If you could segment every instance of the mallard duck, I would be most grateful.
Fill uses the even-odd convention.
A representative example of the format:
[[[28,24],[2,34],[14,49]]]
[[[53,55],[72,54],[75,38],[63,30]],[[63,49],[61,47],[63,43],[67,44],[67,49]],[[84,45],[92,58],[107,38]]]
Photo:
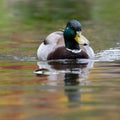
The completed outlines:
[[[62,31],[57,31],[52,33],[48,35],[44,41],[42,42],[37,51],[37,54],[38,60],[47,60],[64,59],[86,59],[94,57],[94,53],[92,49],[89,44],[89,41],[81,34],[81,30],[82,31],[80,22],[76,20],[70,20],[67,24],[64,30]]]

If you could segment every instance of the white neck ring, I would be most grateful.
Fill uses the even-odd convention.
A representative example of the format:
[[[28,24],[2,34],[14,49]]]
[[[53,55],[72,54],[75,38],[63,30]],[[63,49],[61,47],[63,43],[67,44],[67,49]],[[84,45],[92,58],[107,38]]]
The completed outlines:
[[[67,50],[73,53],[79,53],[83,50],[79,49],[81,50],[72,50],[68,48],[66,48]]]

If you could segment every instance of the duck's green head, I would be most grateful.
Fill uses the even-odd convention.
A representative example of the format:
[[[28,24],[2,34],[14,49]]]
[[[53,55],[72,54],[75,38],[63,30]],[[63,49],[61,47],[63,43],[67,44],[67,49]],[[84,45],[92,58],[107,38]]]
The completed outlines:
[[[62,35],[64,35],[65,43],[65,47],[71,49],[78,49],[76,50],[80,49],[79,46],[79,44],[84,44],[84,42],[81,37],[81,32],[82,28],[81,30],[81,25],[79,21],[75,20],[70,20],[67,24],[64,30],[64,34]]]

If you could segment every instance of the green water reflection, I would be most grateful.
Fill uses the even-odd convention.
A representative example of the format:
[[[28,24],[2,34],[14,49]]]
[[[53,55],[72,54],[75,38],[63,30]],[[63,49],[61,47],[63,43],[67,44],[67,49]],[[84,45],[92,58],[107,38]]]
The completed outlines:
[[[51,0],[53,1],[45,0],[0,0],[0,70],[0,120],[70,120],[109,120],[119,120],[120,118],[119,111],[120,113],[120,98],[119,94],[120,88],[119,89],[120,79],[120,40],[119,42],[120,34],[119,35],[120,27],[120,9],[119,11],[120,1],[118,0],[115,1],[111,0],[63,0]],[[53,68],[59,68],[60,72],[57,70],[52,71],[52,73],[58,73],[56,74],[47,74],[37,75],[33,74],[33,71],[39,68],[37,64],[36,55],[36,51],[39,45],[44,38],[50,33],[64,28],[68,19],[78,19],[81,23],[83,27],[83,34],[89,39],[94,50],[96,54],[93,67],[88,67],[86,70],[86,66],[83,67],[74,65],[70,68],[65,66],[61,69],[60,68],[61,65]],[[70,69],[74,71],[75,74],[71,74]],[[64,73],[68,70],[68,73]]]
[[[68,0],[55,1],[55,0],[51,2],[51,1],[46,0],[42,1],[38,0],[28,0],[24,1],[18,0],[17,1],[11,0],[1,0],[0,9],[0,18],[1,16],[0,23],[0,33],[1,31],[0,38],[0,39],[1,40],[0,45],[7,49],[1,49],[0,52],[5,54],[11,52],[9,53],[18,54],[24,54],[28,52],[22,52],[24,51],[28,51],[30,56],[34,56],[36,54],[35,52],[38,46],[43,39],[50,33],[64,28],[66,24],[67,21],[71,19],[78,19],[81,23],[83,27],[83,35],[85,35],[90,41],[92,46],[95,51],[96,52],[100,52],[98,51],[103,50],[115,47],[119,45],[119,40],[120,36],[119,32],[120,28],[120,24],[119,19],[120,13],[118,9],[120,5],[119,1],[114,2],[111,0],[95,0],[91,1],[85,0],[74,0],[76,1],[70,0],[68,3]],[[13,48],[9,50],[9,46]]]

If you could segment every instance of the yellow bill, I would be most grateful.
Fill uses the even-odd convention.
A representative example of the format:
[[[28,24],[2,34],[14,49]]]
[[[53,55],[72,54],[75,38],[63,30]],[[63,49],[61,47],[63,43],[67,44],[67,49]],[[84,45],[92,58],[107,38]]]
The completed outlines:
[[[76,31],[76,35],[75,38],[76,42],[83,45],[87,43],[86,42],[84,39],[82,39],[81,31],[77,32]]]

